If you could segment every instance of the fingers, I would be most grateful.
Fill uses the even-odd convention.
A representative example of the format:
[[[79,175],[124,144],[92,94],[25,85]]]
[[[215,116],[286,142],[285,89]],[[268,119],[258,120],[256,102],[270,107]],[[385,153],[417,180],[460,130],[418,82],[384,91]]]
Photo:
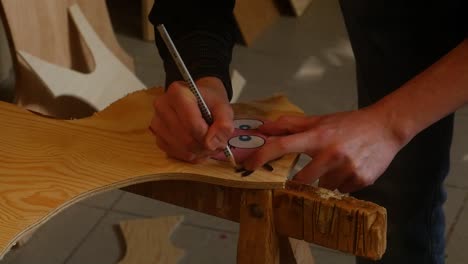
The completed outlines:
[[[171,88],[168,92],[169,96],[172,98],[170,106],[176,113],[177,119],[179,121],[179,125],[184,128],[184,133],[189,135],[202,145],[206,133],[208,129],[208,126],[202,116],[195,97],[191,92],[185,85],[184,83],[176,82]]]
[[[156,143],[159,148],[166,152],[166,154],[170,157],[180,159],[185,161],[192,162],[196,159],[196,155],[191,152],[188,151],[183,149],[171,147],[171,145],[166,142],[163,138],[156,135]]]
[[[312,156],[317,142],[314,143],[313,134],[309,133],[298,133],[296,134],[273,138],[272,136],[267,143],[261,148],[254,153],[252,157],[247,160],[244,165],[246,169],[250,170],[254,170],[260,167],[267,162],[278,158],[286,154],[291,153],[306,153]]]
[[[340,192],[345,193],[350,193],[363,189],[363,188],[373,184],[375,182],[371,180],[366,180],[365,178],[361,177],[350,177],[340,185],[337,188]]]
[[[205,92],[205,100],[212,113],[215,122],[209,127],[204,119],[198,106],[196,98],[191,92],[184,82],[175,82],[171,84],[166,92],[163,96],[157,98],[154,103],[155,114],[150,127],[155,134],[158,146],[170,156],[179,159],[192,162],[199,162],[216,153],[215,150],[220,148],[226,146],[228,139],[233,131],[233,112],[229,104],[224,87],[221,81],[214,78],[204,78],[201,83],[208,85],[213,85],[216,87],[200,87],[200,90]]]
[[[212,150],[221,149],[225,147],[229,139],[234,132],[233,115],[233,111],[230,105],[226,103],[227,104],[220,104],[212,107],[213,123],[209,128],[205,140],[205,144],[208,149]]]
[[[151,127],[156,137],[158,146],[171,157],[191,162],[196,159],[202,157],[206,151],[203,146],[203,139],[207,129],[207,124],[202,118],[193,95],[191,95],[187,88],[175,82],[164,95],[156,99],[154,103],[155,114],[151,123]]]
[[[318,120],[318,117],[293,116],[292,116],[284,116],[273,122],[268,122],[263,125],[259,127],[259,131],[266,134],[278,136],[302,132],[307,129],[315,122]]]
[[[343,166],[344,158],[336,152],[329,151],[318,155],[315,157],[300,171],[295,175],[294,180],[306,184],[311,184],[320,178],[320,182],[322,182],[322,177],[329,174],[331,172],[335,171],[341,167],[339,166]],[[331,177],[335,180],[336,178]]]

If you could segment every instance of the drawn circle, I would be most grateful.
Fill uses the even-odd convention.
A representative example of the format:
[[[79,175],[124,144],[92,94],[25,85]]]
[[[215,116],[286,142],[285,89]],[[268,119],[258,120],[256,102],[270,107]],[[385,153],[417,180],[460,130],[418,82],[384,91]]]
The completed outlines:
[[[252,135],[240,135],[235,137],[234,137],[229,140],[229,145],[236,148],[245,149],[251,149],[260,147],[264,145],[266,140],[261,137]]]
[[[234,127],[238,129],[245,130],[255,129],[264,124],[263,121],[258,120],[254,119],[238,119],[234,120]]]

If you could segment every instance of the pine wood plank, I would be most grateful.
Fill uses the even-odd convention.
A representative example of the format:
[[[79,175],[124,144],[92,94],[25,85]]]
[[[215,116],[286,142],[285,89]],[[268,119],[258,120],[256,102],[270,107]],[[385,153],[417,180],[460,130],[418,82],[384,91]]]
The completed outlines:
[[[288,155],[271,164],[275,167],[274,172],[259,170],[248,177],[241,177],[225,162],[210,160],[201,166],[194,165],[170,159],[155,146],[154,137],[148,129],[153,113],[152,103],[155,97],[163,93],[163,89],[153,89],[136,92],[127,96],[89,118],[74,120],[64,120],[50,119],[35,115],[26,110],[7,103],[0,103],[0,122],[2,126],[0,133],[0,208],[0,256],[4,255],[24,234],[43,223],[68,206],[80,200],[107,190],[144,182],[163,180],[182,180],[206,182],[217,185],[242,188],[274,189],[283,187],[287,176],[294,163],[295,155]],[[236,114],[244,116],[254,115],[269,119],[274,119],[283,114],[300,113],[299,109],[287,101],[284,97],[279,96],[265,100],[234,105]]]
[[[380,259],[386,250],[386,210],[376,204],[346,196],[341,196],[320,188],[303,185],[288,181],[284,189],[274,189],[273,194],[273,205],[275,229],[278,235],[321,245],[328,248],[335,249],[354,255],[375,259]],[[163,182],[153,182],[128,186],[125,190],[141,195],[236,222],[241,222],[239,213],[241,197],[243,189],[231,187],[218,186],[201,182],[177,181],[167,181]],[[335,211],[335,217],[326,217],[326,212]],[[340,212],[355,212],[348,214]]]

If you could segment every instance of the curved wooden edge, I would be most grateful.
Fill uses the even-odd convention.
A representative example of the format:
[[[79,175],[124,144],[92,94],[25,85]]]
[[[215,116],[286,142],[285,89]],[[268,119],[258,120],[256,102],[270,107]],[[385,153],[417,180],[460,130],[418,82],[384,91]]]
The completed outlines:
[[[209,160],[201,166],[193,165],[167,158],[165,154],[155,146],[154,137],[148,129],[153,113],[152,105],[154,98],[163,93],[162,89],[152,89],[136,92],[131,94],[91,117],[77,120],[61,120],[45,118],[10,104],[0,102],[0,121],[3,127],[0,131],[0,216],[0,256],[4,255],[25,233],[39,226],[62,210],[87,197],[107,190],[150,181],[179,180],[189,180],[206,182],[214,185],[235,188],[274,189],[283,187],[287,176],[294,163],[295,155],[288,155],[272,163],[275,172],[260,170],[247,177],[242,177],[231,168],[227,162]],[[254,115],[273,119],[285,113],[298,113],[297,108],[291,104],[282,96],[244,105],[248,111],[242,112],[243,107],[235,107],[238,114]]]

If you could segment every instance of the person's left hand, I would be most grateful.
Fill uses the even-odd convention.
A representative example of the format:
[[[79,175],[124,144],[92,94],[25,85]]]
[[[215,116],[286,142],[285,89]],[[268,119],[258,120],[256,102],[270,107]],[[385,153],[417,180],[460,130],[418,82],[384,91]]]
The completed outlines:
[[[312,157],[312,161],[308,164],[295,176],[294,180],[309,184],[320,178],[318,186],[333,190],[337,189],[344,193],[356,191],[371,184],[383,173],[399,150],[406,144],[406,140],[402,140],[380,116],[369,109],[338,113],[324,116],[308,117],[287,116],[259,127],[260,132],[273,136],[270,140],[250,158],[243,164],[247,170],[255,170],[267,162],[280,157],[288,153],[304,153]]]

